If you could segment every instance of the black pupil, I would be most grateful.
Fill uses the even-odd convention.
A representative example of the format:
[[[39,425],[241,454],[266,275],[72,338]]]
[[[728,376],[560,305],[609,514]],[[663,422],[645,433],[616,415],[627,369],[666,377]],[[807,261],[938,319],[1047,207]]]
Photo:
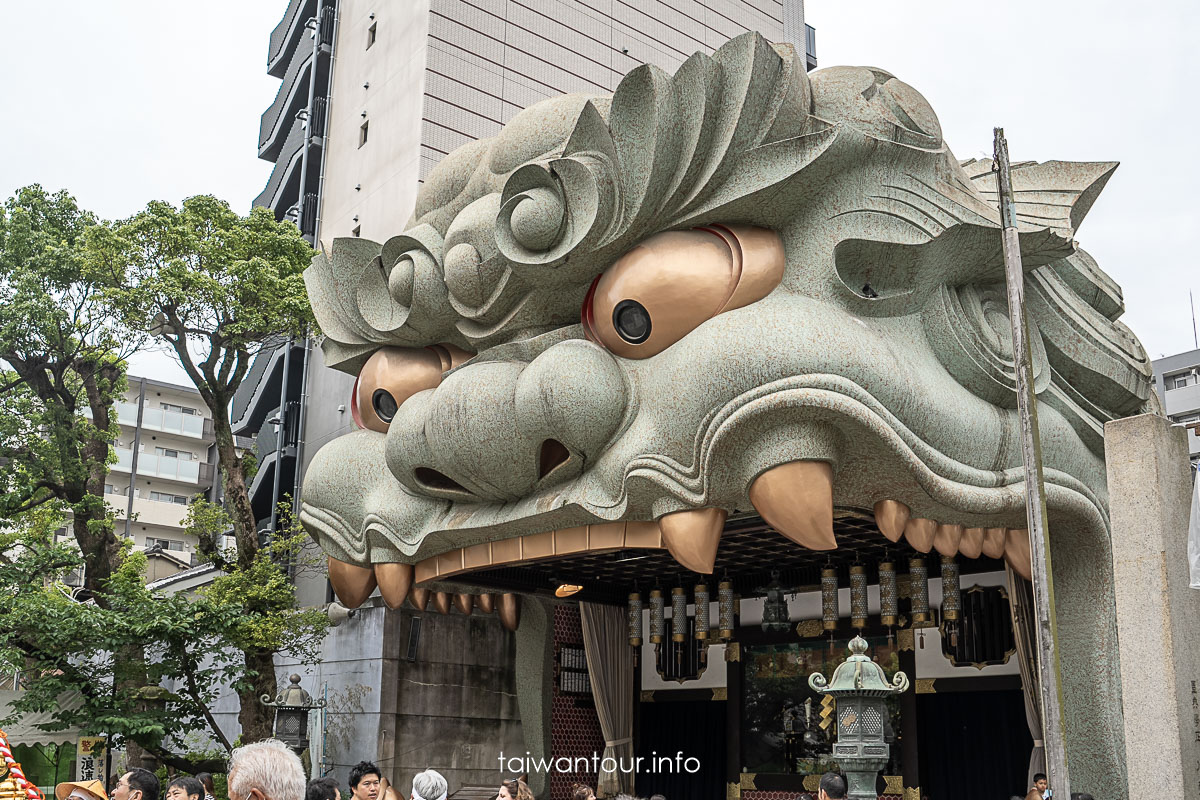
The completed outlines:
[[[623,300],[616,305],[613,314],[613,324],[618,334],[626,341],[633,344],[644,342],[650,336],[651,326],[650,315],[641,304],[633,300]]]
[[[390,423],[398,409],[397,403],[390,393],[383,389],[377,389],[372,396],[372,404],[376,413],[383,422]]]

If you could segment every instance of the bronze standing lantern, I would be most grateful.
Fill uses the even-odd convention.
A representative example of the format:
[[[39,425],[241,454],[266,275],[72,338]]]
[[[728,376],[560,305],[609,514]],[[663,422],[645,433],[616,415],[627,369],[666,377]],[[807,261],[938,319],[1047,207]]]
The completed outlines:
[[[867,655],[868,643],[860,636],[855,636],[849,643],[850,657],[836,668],[830,682],[818,671],[810,675],[809,686],[815,691],[833,696],[836,702],[837,738],[831,754],[847,776],[849,800],[876,800],[876,781],[878,773],[887,764],[890,748],[886,740],[888,713],[887,698],[904,692],[910,684],[904,672],[897,672],[889,683],[882,668]]]

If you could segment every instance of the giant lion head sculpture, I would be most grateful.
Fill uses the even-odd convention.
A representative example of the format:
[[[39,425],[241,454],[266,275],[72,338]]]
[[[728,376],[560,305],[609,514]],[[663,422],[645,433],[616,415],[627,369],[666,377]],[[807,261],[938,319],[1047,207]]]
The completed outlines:
[[[358,376],[352,404],[359,430],[323,446],[306,474],[302,521],[332,557],[334,586],[359,603],[378,582],[389,605],[400,604],[413,585],[498,564],[612,548],[666,548],[689,570],[711,572],[726,515],[755,510],[781,535],[815,551],[836,548],[835,513],[875,513],[882,535],[922,550],[1008,558],[1018,571],[1028,571],[1018,427],[994,172],[990,163],[956,161],[925,98],[879,68],[839,67],[806,74],[802,57],[749,33],[683,64],[673,76],[649,65],[629,73],[611,97],[563,96],[518,114],[496,138],[474,142],[447,156],[425,182],[408,226],[384,243],[338,238],[305,274],[330,365]],[[1107,529],[1102,424],[1153,407],[1149,363],[1139,343],[1120,322],[1121,291],[1074,242],[1074,235],[1115,164],[1054,162],[1014,166],[1050,510]]]

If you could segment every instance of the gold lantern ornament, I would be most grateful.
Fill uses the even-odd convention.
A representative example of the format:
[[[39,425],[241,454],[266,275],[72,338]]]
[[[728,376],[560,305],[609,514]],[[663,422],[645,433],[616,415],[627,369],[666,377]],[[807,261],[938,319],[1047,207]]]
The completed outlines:
[[[634,592],[629,595],[628,602],[628,626],[629,646],[634,647],[642,646],[643,628],[643,602],[640,593]]]
[[[850,567],[850,584],[851,622],[852,626],[860,631],[866,627],[868,614],[868,584],[865,566],[856,564]]]
[[[665,601],[662,591],[656,588],[650,591],[649,595],[650,607],[650,642],[657,645],[663,642],[665,635]]]
[[[914,627],[921,627],[930,621],[930,612],[928,592],[928,570],[924,559],[919,557],[909,559],[910,591],[910,597],[911,609]]]
[[[722,641],[727,642],[733,640],[735,628],[735,600],[733,583],[726,577],[718,585],[719,634]]]
[[[897,624],[899,612],[899,601],[898,584],[895,563],[889,560],[879,564],[880,609],[881,623],[890,628]]]
[[[837,629],[839,617],[839,606],[837,572],[836,568],[829,566],[822,569],[821,578],[822,611],[823,629],[831,633]]]
[[[696,585],[694,591],[695,613],[695,638],[703,642],[708,640],[710,624],[710,598],[708,586],[704,582]]]
[[[680,586],[672,588],[672,642],[683,643],[687,637],[687,626],[688,620],[686,611],[687,607],[687,598],[685,590]]]
[[[951,647],[956,647],[958,642],[958,626],[961,614],[960,567],[954,556],[941,556],[942,607],[942,617],[946,625]]]

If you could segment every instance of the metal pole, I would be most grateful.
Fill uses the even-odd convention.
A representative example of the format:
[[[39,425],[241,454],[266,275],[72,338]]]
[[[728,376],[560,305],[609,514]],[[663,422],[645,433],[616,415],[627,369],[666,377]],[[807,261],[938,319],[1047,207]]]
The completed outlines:
[[[285,346],[283,361],[280,396],[280,404],[276,416],[279,421],[276,431],[275,454],[275,460],[271,501],[270,524],[270,534],[274,537],[276,529],[282,466],[286,440],[288,411],[287,407],[290,379],[290,366],[293,338],[289,336]]]
[[[146,385],[146,379],[141,377],[137,412],[136,417],[134,437],[132,445],[130,471],[130,485],[128,490],[127,511],[125,522],[124,538],[132,538],[131,526],[134,503],[139,451],[143,421]]]
[[[1040,679],[1040,699],[1048,781],[1056,796],[1067,800],[1071,797],[1062,712],[1063,702],[1057,653],[1057,628],[1046,512],[1042,459],[1024,296],[1024,280],[1010,172],[1008,149],[1002,127],[994,130],[995,159],[998,171],[1002,239],[1012,337],[1025,482],[1027,521],[1030,543],[1038,670]]]

